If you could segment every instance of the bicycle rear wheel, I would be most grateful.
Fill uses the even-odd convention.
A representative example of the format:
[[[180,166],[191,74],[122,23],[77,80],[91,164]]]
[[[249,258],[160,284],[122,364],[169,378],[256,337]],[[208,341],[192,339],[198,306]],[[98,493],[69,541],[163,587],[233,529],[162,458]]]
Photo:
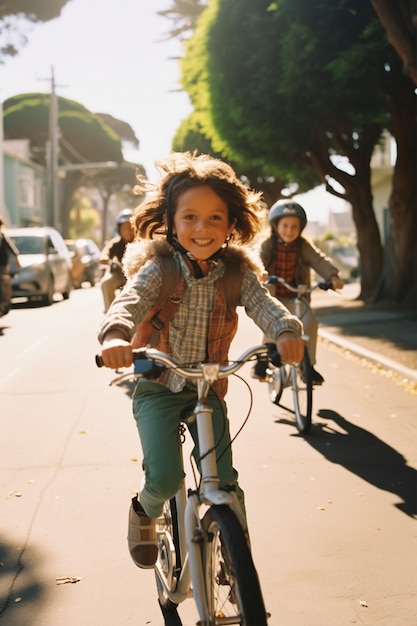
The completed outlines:
[[[309,432],[311,425],[313,391],[311,366],[308,353],[306,348],[301,364],[297,367],[292,367],[292,383],[293,393],[294,411],[296,419],[296,424],[297,428],[301,434],[306,434]]]
[[[211,623],[218,625],[225,624],[239,624],[243,626],[267,626],[267,616],[258,577],[244,532],[233,511],[225,505],[212,505],[203,518],[204,538],[203,557],[206,591]]]
[[[162,515],[157,521],[158,557],[155,569],[155,574],[158,597],[158,601],[166,623],[178,624],[181,625],[177,612],[177,604],[172,602],[167,595],[166,588],[174,592],[181,569],[181,560],[179,544],[177,508],[175,497],[164,503],[164,507]],[[178,622],[174,621],[178,616]]]

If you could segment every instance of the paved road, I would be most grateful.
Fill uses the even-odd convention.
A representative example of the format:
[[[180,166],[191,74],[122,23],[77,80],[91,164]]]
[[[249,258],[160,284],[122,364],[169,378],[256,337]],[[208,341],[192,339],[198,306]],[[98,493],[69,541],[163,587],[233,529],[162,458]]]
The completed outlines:
[[[0,624],[7,626],[70,626],[161,625],[152,572],[139,571],[131,562],[126,549],[126,521],[129,498],[140,478],[140,451],[130,406],[131,387],[107,388],[111,372],[92,367],[97,324],[102,315],[99,289],[84,289],[73,294],[69,302],[58,302],[51,307],[17,309],[1,321],[0,410]],[[319,362],[327,383],[314,393],[314,427],[310,439],[298,437],[290,415],[268,401],[265,385],[251,381],[254,411],[235,445],[235,460],[246,495],[253,550],[271,620],[269,626],[416,626],[415,584],[417,569],[415,558],[415,494],[417,459],[415,397],[392,381],[359,364],[325,342],[319,342]],[[232,379],[229,400],[233,431],[238,430],[248,406],[250,392],[240,380]],[[233,345],[232,356],[238,356],[249,342],[257,343],[260,333],[245,320]],[[192,601],[180,608],[184,626],[192,626],[197,620]]]
[[[344,289],[339,293],[316,290],[313,294],[313,305],[320,324],[320,336],[376,364],[385,370],[391,370],[399,380],[407,379],[411,388],[417,393],[417,317],[416,310],[405,310],[401,307],[377,305],[366,305],[356,299],[359,292],[359,284],[346,284]]]

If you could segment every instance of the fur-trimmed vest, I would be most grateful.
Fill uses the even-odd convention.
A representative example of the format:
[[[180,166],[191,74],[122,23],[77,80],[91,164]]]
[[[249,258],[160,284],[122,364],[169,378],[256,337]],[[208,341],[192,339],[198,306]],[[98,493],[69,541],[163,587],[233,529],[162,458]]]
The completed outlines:
[[[215,293],[213,307],[210,317],[208,329],[206,361],[227,364],[230,345],[237,331],[238,319],[236,308],[240,303],[240,291],[244,273],[249,268],[259,274],[261,270],[242,248],[230,245],[221,258],[225,266],[224,276],[219,280]],[[167,242],[158,240],[135,243],[128,245],[124,259],[124,269],[127,277],[132,277],[149,258],[158,263],[158,258],[165,256],[173,256],[174,250]],[[156,348],[170,354],[169,328],[170,324],[166,323],[161,330]],[[215,381],[213,388],[222,399],[227,391],[227,379]],[[167,377],[166,371],[157,380],[164,385]]]

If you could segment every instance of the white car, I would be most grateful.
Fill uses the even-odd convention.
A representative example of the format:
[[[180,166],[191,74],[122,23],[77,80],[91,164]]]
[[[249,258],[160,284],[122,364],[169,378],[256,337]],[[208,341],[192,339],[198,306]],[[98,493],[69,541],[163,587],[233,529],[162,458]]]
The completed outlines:
[[[12,239],[19,251],[18,259],[21,267],[17,267],[14,257],[10,257],[10,270],[13,293],[13,297],[25,297],[29,299],[39,299],[46,305],[52,304],[55,293],[60,293],[64,299],[68,299],[72,288],[71,270],[72,264],[70,254],[61,235],[56,229],[49,227],[30,227],[26,228],[6,229],[8,236]]]

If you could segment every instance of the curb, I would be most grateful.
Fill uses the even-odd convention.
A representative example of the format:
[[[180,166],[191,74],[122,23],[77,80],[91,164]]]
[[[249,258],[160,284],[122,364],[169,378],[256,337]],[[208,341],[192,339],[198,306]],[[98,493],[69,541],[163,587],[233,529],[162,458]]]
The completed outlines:
[[[333,333],[325,330],[323,328],[319,328],[318,335],[324,339],[361,357],[374,362],[378,364],[386,369],[395,371],[402,376],[412,381],[417,382],[417,371],[406,367],[390,359],[362,347],[357,344],[341,338]]]

